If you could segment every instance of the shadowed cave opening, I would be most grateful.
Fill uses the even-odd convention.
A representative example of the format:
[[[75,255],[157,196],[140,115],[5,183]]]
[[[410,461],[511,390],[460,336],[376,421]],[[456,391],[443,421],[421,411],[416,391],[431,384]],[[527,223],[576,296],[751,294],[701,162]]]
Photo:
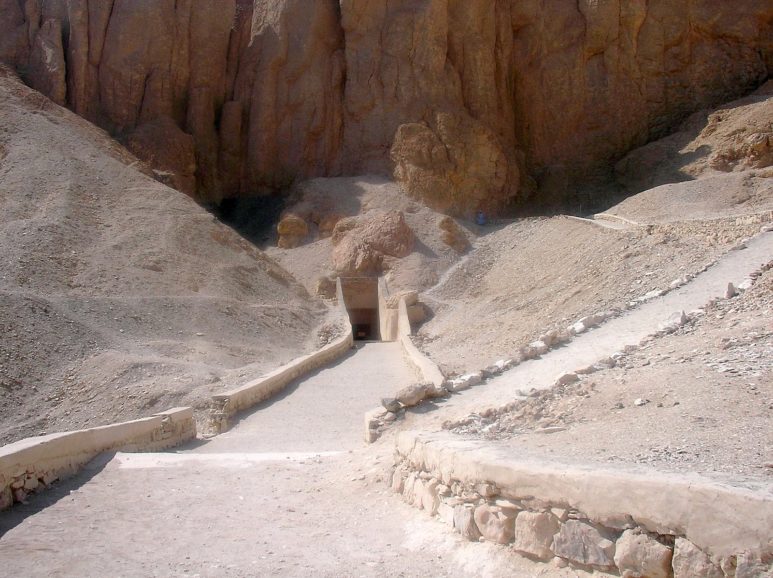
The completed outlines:
[[[341,284],[345,303],[353,330],[354,339],[360,341],[380,341],[378,291],[378,278],[364,277],[341,277]]]
[[[280,191],[274,194],[236,197],[223,199],[219,204],[207,206],[208,210],[222,222],[234,229],[242,236],[254,244],[263,247],[275,240],[276,232],[275,228],[287,201],[287,196]]]

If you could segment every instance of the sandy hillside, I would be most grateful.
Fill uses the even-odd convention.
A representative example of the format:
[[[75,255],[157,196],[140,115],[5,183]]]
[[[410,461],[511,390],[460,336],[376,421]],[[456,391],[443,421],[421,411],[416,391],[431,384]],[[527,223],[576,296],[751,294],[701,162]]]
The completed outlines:
[[[630,193],[653,189],[661,185],[699,179],[706,180],[733,173],[757,170],[748,177],[773,177],[770,169],[773,159],[773,82],[769,81],[752,94],[714,109],[699,112],[689,117],[677,131],[665,138],[650,143],[628,154],[615,167],[618,180]],[[638,198],[641,206],[646,204],[653,208],[669,204],[669,196],[656,191]],[[734,191],[727,191],[719,195],[733,196]],[[677,204],[680,199],[671,196],[671,203]],[[689,190],[686,197],[694,198]]]
[[[629,197],[604,212],[634,222],[630,225],[610,220],[584,221],[561,217],[520,220],[506,226],[489,228],[476,240],[474,250],[434,288],[424,295],[435,316],[421,328],[416,342],[449,372],[482,369],[499,358],[512,357],[520,347],[550,328],[563,328],[572,320],[601,311],[620,308],[651,291],[667,289],[670,283],[711,263],[742,239],[759,231],[759,224],[773,219],[773,178],[770,172],[773,161],[773,82],[753,94],[716,110],[694,115],[680,132],[630,153],[618,166],[619,175],[631,194],[639,187],[655,187]]]
[[[523,220],[492,231],[479,239],[473,252],[435,289],[424,295],[422,300],[433,309],[434,318],[424,324],[415,338],[420,346],[447,371],[462,372],[483,368],[502,358],[513,357],[520,347],[539,337],[547,329],[563,329],[579,318],[602,311],[625,308],[628,303],[655,290],[667,289],[673,280],[695,273],[732,247],[740,239],[756,233],[767,216],[715,222],[637,227],[624,230],[612,229],[566,217]]]
[[[208,394],[256,375],[316,346],[316,328],[323,322],[327,310],[278,266],[182,194],[157,183],[133,168],[137,161],[99,130],[19,83],[11,74],[0,74],[0,245],[3,255],[0,272],[0,439],[4,443],[25,436],[142,416],[178,404],[201,405]]]
[[[545,390],[514,404],[511,410],[486,418],[476,414],[448,426],[461,435],[481,437],[505,444],[520,456],[571,462],[612,464],[655,468],[676,473],[693,472],[742,485],[769,489],[773,470],[773,432],[770,427],[773,410],[773,270],[762,275],[750,291],[708,307],[705,314],[673,333],[653,340],[619,359],[617,366],[582,378],[581,382]]]

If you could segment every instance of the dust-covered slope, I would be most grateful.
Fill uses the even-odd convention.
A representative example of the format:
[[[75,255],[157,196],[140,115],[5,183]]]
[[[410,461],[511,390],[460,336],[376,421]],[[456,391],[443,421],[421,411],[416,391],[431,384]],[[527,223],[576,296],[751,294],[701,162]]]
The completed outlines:
[[[406,195],[398,184],[382,177],[367,175],[353,178],[316,179],[300,183],[296,188],[286,212],[308,221],[309,233],[299,246],[291,249],[272,247],[266,251],[311,291],[315,291],[319,278],[326,276],[350,276],[383,274],[391,291],[426,289],[435,284],[445,270],[458,261],[464,252],[469,238],[474,236],[474,226],[453,225],[457,241],[463,246],[454,249],[444,237],[443,223],[451,223],[448,218]],[[319,222],[337,223],[351,217],[358,217],[364,222],[398,210],[415,239],[411,250],[401,258],[385,257],[378,271],[336,271],[333,261],[335,244],[330,231],[323,238]],[[360,242],[363,235],[355,234]]]
[[[0,442],[36,433],[95,424],[142,415],[179,403],[201,404],[209,393],[284,362],[316,345],[314,328],[321,323],[326,310],[282,269],[182,194],[156,182],[137,171],[136,160],[96,128],[21,84],[12,74],[2,70],[0,80],[0,266]]]
[[[713,111],[697,114],[677,133],[632,152],[617,167],[620,179],[631,191],[652,186],[605,211],[623,221],[580,221],[564,217],[522,220],[482,236],[465,262],[448,274],[444,282],[425,296],[432,308],[435,317],[423,327],[418,337],[424,349],[449,370],[463,371],[482,368],[499,358],[514,356],[518,348],[550,328],[563,328],[576,318],[612,308],[620,308],[651,291],[668,288],[671,282],[704,267],[745,237],[755,233],[773,214],[773,86],[769,83],[752,95]]]
[[[773,80],[752,94],[713,110],[696,113],[674,134],[633,151],[617,164],[616,171],[621,185],[630,192],[644,192],[631,197],[607,212],[649,223],[745,214],[773,209],[773,93]]]
[[[712,262],[740,239],[758,231],[764,215],[741,222],[735,220],[614,229],[566,217],[522,220],[495,230],[477,240],[475,248],[458,268],[451,270],[444,282],[422,298],[434,311],[434,317],[423,325],[417,337],[421,347],[447,370],[460,372],[484,368],[498,359],[516,356],[520,347],[539,337],[548,328],[564,329],[580,317],[620,307],[655,290],[668,288],[671,281],[696,272],[703,266]]]

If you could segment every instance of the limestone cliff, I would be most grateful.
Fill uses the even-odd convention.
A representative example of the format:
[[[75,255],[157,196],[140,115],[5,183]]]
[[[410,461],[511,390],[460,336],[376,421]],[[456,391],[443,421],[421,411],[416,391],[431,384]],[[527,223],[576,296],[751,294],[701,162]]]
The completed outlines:
[[[158,140],[131,136],[181,130],[193,138],[193,158],[188,146],[175,146],[181,173],[189,175],[194,164],[198,198],[217,201],[221,197],[275,189],[299,178],[371,172],[394,173],[407,190],[450,212],[467,213],[481,207],[495,211],[514,199],[544,202],[566,198],[574,185],[609,173],[612,163],[634,148],[663,135],[693,111],[742,95],[762,83],[773,69],[773,1],[752,0],[503,0],[0,0],[0,59],[16,65],[28,83],[129,143],[182,142],[179,134],[159,135]],[[143,158],[165,158],[167,171],[175,155],[144,150]]]

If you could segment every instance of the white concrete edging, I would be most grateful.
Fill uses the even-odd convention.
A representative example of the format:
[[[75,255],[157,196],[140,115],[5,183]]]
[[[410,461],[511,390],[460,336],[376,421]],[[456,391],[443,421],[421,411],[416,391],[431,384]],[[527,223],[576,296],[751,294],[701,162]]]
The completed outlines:
[[[73,475],[87,463],[102,452],[119,449],[123,451],[156,451],[173,447],[196,437],[196,426],[191,407],[183,407],[172,409],[141,419],[92,428],[28,438],[0,447],[0,510],[11,506],[14,501],[22,502],[28,493],[39,491],[54,481]]]
[[[347,329],[343,335],[318,350],[295,359],[271,372],[242,386],[220,394],[213,395],[209,419],[209,428],[212,433],[221,433],[229,429],[233,416],[275,395],[296,379],[343,356],[353,346],[353,333],[344,301],[340,278],[337,282],[337,306],[342,317],[346,322]]]
[[[728,558],[744,553],[765,559],[773,553],[770,532],[773,527],[773,495],[725,485],[697,476],[682,476],[657,472],[642,473],[518,460],[487,442],[462,439],[449,433],[426,433],[401,432],[396,439],[396,456],[413,471],[428,472],[448,487],[456,482],[467,485],[492,484],[502,498],[536,503],[539,508],[567,508],[581,512],[592,522],[620,530],[628,524],[634,524],[656,534],[684,537],[716,559]]]
[[[411,339],[412,330],[405,299],[401,298],[398,305],[398,339],[408,360],[418,371],[423,381],[438,386],[442,386],[446,379],[439,367],[430,359],[418,350]]]

